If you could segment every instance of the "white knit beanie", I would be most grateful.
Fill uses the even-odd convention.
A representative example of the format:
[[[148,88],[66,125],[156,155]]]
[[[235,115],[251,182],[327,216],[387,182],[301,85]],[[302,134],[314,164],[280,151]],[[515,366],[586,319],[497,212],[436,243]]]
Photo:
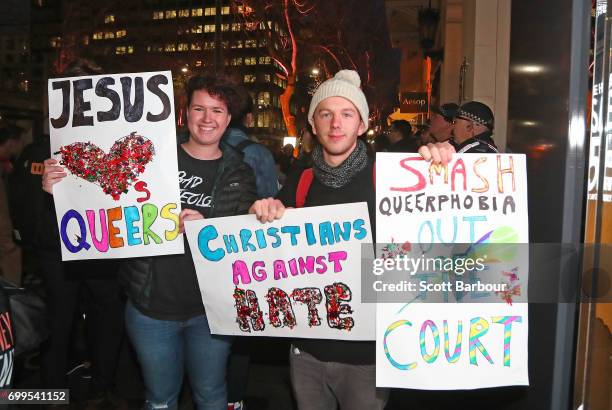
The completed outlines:
[[[320,102],[327,98],[336,96],[345,98],[353,103],[357,109],[365,126],[365,132],[368,128],[369,109],[366,98],[360,87],[361,81],[358,73],[353,70],[341,70],[335,74],[333,78],[327,80],[320,85],[313,96],[310,105],[308,113],[308,120],[313,126],[313,118],[315,110]]]

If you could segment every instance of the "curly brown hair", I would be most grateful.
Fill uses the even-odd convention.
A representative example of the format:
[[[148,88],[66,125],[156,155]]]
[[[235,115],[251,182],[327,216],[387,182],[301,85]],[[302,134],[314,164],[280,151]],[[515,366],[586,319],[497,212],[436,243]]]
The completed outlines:
[[[229,112],[234,117],[240,115],[244,103],[242,94],[239,89],[241,85],[228,75],[221,73],[214,74],[209,73],[198,75],[190,78],[186,85],[186,90],[188,106],[190,106],[194,92],[200,90],[205,91],[212,96],[221,100],[226,104]]]

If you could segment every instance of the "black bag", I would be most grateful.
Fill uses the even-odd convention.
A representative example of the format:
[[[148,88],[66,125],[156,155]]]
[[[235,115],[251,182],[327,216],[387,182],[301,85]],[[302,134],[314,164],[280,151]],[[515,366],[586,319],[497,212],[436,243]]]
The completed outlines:
[[[40,346],[47,338],[49,334],[46,317],[46,307],[42,298],[34,293],[25,289],[15,285],[3,278],[0,278],[0,285],[8,299],[15,342],[15,355],[30,351]]]

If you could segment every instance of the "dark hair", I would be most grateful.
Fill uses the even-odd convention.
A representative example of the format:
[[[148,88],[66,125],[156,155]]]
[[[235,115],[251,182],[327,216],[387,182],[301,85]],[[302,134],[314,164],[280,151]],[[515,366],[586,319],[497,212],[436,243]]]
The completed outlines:
[[[239,88],[240,86],[236,81],[226,74],[220,73],[217,74],[207,73],[190,78],[186,85],[186,89],[188,108],[191,104],[194,91],[205,91],[212,96],[221,100],[226,104],[229,112],[233,116],[239,117],[243,109],[244,101]]]
[[[0,146],[10,140],[19,140],[24,132],[24,129],[16,125],[11,124],[7,123],[2,123],[4,124],[0,124]]]
[[[251,96],[248,91],[245,87],[241,85],[237,85],[237,89],[241,97],[241,102],[240,106],[235,115],[233,115],[229,127],[242,127],[245,118],[248,114],[253,112],[254,104]]]
[[[94,75],[102,74],[103,70],[100,66],[93,61],[88,59],[82,58],[78,58],[70,63],[67,67],[61,74],[64,77],[72,77]]]
[[[408,121],[404,120],[397,120],[392,122],[391,126],[392,130],[399,131],[397,132],[401,133],[403,138],[407,138],[412,136],[413,134],[412,127],[410,123]]]

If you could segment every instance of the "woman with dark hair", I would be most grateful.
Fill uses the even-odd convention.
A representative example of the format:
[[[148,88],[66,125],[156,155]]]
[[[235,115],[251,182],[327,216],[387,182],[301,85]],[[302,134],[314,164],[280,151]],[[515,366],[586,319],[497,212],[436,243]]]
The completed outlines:
[[[128,299],[125,316],[127,331],[138,356],[145,384],[146,409],[176,409],[185,371],[188,375],[196,410],[227,410],[226,377],[226,364],[233,338],[227,336],[211,335],[190,250],[186,242],[184,254],[128,259],[120,266],[120,278],[126,288]],[[247,213],[250,204],[257,198],[255,180],[252,169],[243,162],[239,152],[220,142],[233,116],[237,114],[242,104],[236,83],[227,76],[210,74],[194,77],[187,84],[187,120],[189,139],[177,146],[182,208],[179,225],[180,233],[184,232],[184,221],[243,214]],[[43,187],[49,192],[57,177],[58,167],[45,166]]]

